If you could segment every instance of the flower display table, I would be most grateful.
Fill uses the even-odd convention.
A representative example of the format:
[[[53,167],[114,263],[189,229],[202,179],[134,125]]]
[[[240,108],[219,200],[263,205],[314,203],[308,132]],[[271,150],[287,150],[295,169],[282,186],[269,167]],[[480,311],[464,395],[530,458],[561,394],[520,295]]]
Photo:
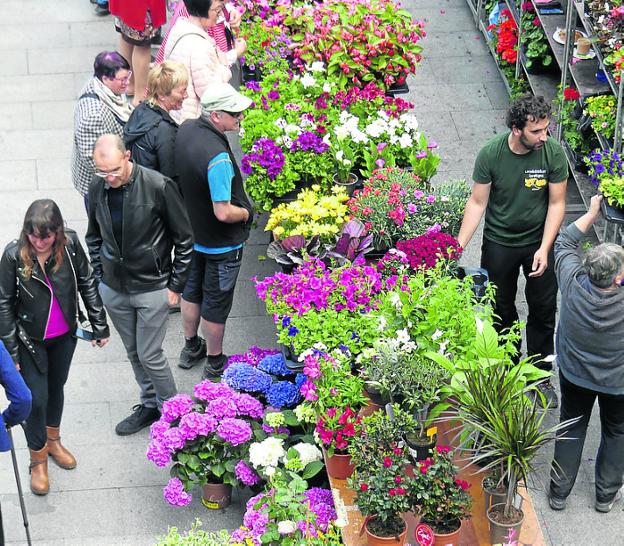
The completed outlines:
[[[484,506],[484,497],[481,485],[483,474],[476,474],[478,467],[471,465],[467,466],[460,460],[456,460],[460,470],[458,477],[470,483],[470,492],[474,500],[472,510],[472,519],[463,523],[459,546],[489,545],[489,528]],[[342,536],[345,546],[366,546],[366,535],[361,533],[364,519],[353,500],[355,493],[349,488],[346,480],[338,480],[330,477],[330,483],[336,506],[338,518],[344,519],[347,523],[342,529]],[[520,536],[519,545],[541,546],[546,544],[529,493],[525,488],[521,488],[520,493],[524,499],[522,508],[525,514],[525,519]],[[412,514],[403,514],[408,524],[408,545],[417,546],[414,541],[414,532],[419,520]],[[440,423],[437,428],[441,437],[439,445],[449,441],[449,423]]]

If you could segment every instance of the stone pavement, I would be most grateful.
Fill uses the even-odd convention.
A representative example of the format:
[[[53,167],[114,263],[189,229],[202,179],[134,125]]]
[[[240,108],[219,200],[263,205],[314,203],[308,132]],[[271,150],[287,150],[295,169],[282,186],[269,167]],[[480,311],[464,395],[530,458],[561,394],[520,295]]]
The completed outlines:
[[[102,351],[80,343],[66,389],[66,406],[62,438],[75,452],[80,466],[70,473],[50,464],[51,492],[47,497],[35,497],[28,489],[28,457],[22,433],[15,431],[19,462],[33,538],[40,545],[148,545],[171,524],[186,530],[197,516],[211,529],[238,527],[245,498],[236,494],[232,507],[222,512],[208,512],[199,504],[199,491],[189,509],[170,508],[161,496],[168,476],[145,459],[148,431],[124,439],[115,435],[114,427],[137,402],[137,388],[117,334]],[[117,41],[111,18],[97,19],[88,0],[49,2],[42,0],[0,0],[0,49],[3,59],[0,81],[0,118],[3,122],[0,133],[0,248],[17,235],[27,206],[34,198],[51,197],[57,201],[69,226],[84,234],[86,221],[81,199],[72,188],[69,163],[73,104],[88,77],[95,53],[115,47]],[[417,17],[427,19],[428,38],[424,41],[424,59],[415,78],[410,79],[411,94],[423,131],[439,144],[443,160],[436,179],[470,178],[473,159],[485,140],[504,128],[503,119],[508,98],[495,66],[463,0],[409,0],[402,4]],[[593,491],[590,462],[598,445],[595,430],[589,437],[585,461],[567,513],[551,513],[540,491],[533,496],[547,538],[555,545],[616,544],[623,529],[620,508],[608,516],[598,516],[591,507]],[[237,287],[237,294],[225,340],[226,353],[234,354],[253,344],[269,346],[275,343],[273,327],[255,296],[250,277],[266,275],[273,270],[270,262],[259,260],[269,239],[259,228],[252,233]],[[24,544],[24,533],[9,454],[0,454],[0,494],[8,544]],[[182,345],[180,315],[172,315],[165,345],[167,355],[174,364]],[[173,367],[179,389],[188,393],[201,374],[199,370],[183,371]],[[478,264],[479,243],[475,239],[464,258],[467,263]],[[550,449],[542,459],[549,461]]]

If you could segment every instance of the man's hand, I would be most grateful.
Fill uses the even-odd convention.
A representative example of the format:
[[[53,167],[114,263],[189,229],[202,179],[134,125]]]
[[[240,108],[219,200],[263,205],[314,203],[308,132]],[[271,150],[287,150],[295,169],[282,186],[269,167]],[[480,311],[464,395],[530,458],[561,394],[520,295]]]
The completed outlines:
[[[19,363],[15,363],[15,366],[17,371],[21,371],[21,367]]]
[[[235,49],[237,57],[238,57],[242,56],[245,52],[247,48],[246,40],[238,38],[235,41]]]
[[[180,294],[174,292],[169,289],[167,289],[167,294],[168,302],[169,306],[174,306],[178,304],[180,300]]]
[[[91,340],[91,343],[92,347],[98,346],[100,348],[105,346],[109,342],[109,338],[101,338],[103,339],[95,340]]]
[[[532,265],[532,273],[529,274],[529,277],[539,277],[544,273],[547,268],[548,264],[548,251],[541,247],[535,252]]]

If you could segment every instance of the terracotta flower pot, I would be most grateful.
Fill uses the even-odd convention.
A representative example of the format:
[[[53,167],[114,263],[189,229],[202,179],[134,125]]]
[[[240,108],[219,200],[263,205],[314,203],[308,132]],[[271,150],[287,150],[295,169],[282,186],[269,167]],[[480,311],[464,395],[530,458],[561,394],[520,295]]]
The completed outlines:
[[[368,542],[368,546],[404,546],[408,529],[406,521],[401,516],[404,526],[404,530],[398,537],[396,536],[384,537],[373,534],[368,527],[371,521],[375,521],[373,517],[364,527]]]
[[[514,509],[514,514],[515,518],[508,518],[513,521],[501,521],[502,512],[504,509],[504,504],[500,503],[492,506],[487,513],[487,517],[489,521],[490,531],[490,540],[491,544],[499,544],[506,543],[513,544],[519,542],[520,531],[525,517],[523,510]]]
[[[450,533],[436,533],[434,530],[434,536],[435,540],[433,546],[455,546],[459,545],[460,536],[463,524],[460,520],[459,526],[456,530]]]
[[[329,476],[336,479],[342,479],[344,480],[350,477],[354,471],[354,466],[351,461],[351,456],[348,454],[335,454],[329,458],[326,451],[323,450],[325,460],[326,470]]]
[[[213,484],[209,483],[203,486],[202,504],[209,509],[222,509],[227,507],[231,504],[232,489],[232,485],[220,484]]]

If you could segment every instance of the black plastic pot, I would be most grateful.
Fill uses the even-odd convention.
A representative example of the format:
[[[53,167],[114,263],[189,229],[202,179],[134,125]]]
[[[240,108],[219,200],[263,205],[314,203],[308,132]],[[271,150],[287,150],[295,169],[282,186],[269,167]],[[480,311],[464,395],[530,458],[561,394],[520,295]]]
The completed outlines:
[[[294,346],[293,348],[292,344],[289,346],[282,345],[282,354],[284,355],[286,367],[296,373],[298,373],[302,371],[304,367],[304,363],[299,361],[299,355],[295,353]]]
[[[473,292],[477,298],[482,298],[485,294],[486,289],[489,283],[489,276],[487,270],[480,268],[472,268],[459,266],[457,269],[457,276],[459,279],[463,279],[468,276],[473,280]]]
[[[386,403],[389,403],[389,399],[380,393],[379,389],[376,388],[365,383],[365,389],[369,397],[374,404],[384,407]]]
[[[259,69],[255,68],[254,70],[250,70],[250,68],[246,65],[241,65],[241,75],[243,83],[246,83],[252,81],[261,81],[262,77]]]
[[[437,441],[437,435],[434,435],[431,439],[428,437],[422,440],[405,435],[404,440],[408,447],[411,455],[415,462],[423,461],[424,460],[431,456],[431,450],[435,448]]]
[[[409,88],[407,83],[400,84],[396,83],[388,88],[385,92],[386,96],[393,97],[400,94],[405,94],[409,93]]]

